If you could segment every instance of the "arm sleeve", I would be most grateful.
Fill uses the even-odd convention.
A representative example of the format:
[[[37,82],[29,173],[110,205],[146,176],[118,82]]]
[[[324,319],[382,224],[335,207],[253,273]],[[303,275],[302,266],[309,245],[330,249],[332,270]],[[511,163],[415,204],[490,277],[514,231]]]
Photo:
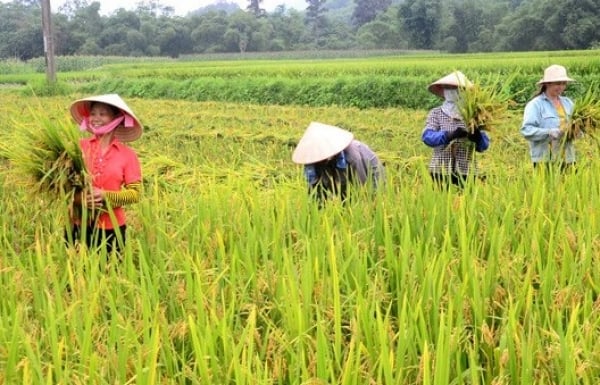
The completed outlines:
[[[136,182],[125,185],[123,189],[119,191],[105,191],[105,200],[109,203],[111,207],[119,207],[130,204],[136,203],[140,201],[141,182]]]
[[[432,147],[436,147],[446,145],[448,144],[448,139],[445,131],[440,131],[429,128],[425,128],[422,134],[422,140],[427,146]]]
[[[304,166],[304,175],[307,182],[309,186],[314,186],[317,182],[317,174],[315,166],[310,164]]]
[[[540,121],[539,116],[542,114],[539,110],[539,106],[534,102],[529,102],[526,106],[524,112],[523,119],[523,123],[521,128],[521,132],[525,139],[533,141],[540,141],[545,140],[549,137],[550,128],[541,127],[542,123]]]
[[[385,173],[384,168],[381,162],[375,153],[366,145],[362,145],[359,149],[360,153],[365,165],[367,176],[371,176],[374,186],[377,187],[385,183]]]
[[[480,136],[476,142],[475,143],[475,150],[478,152],[483,152],[487,150],[489,148],[490,140],[488,136],[484,131],[480,131]]]

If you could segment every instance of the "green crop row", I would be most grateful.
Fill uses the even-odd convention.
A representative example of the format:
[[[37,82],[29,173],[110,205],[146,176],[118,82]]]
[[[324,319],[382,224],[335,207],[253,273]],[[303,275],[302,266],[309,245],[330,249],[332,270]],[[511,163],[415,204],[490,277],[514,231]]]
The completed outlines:
[[[294,79],[259,77],[249,77],[237,79],[209,78],[200,78],[178,81],[163,79],[138,79],[116,78],[82,84],[76,88],[77,93],[94,94],[113,92],[124,96],[154,99],[175,99],[197,101],[216,101],[270,105],[334,106],[368,108],[387,108],[394,107],[414,109],[430,108],[439,103],[438,99],[426,89],[433,79],[422,77],[374,76],[340,76],[328,79],[318,78]],[[514,100],[520,109],[534,93],[539,76],[529,76],[521,75],[515,77],[510,87]],[[595,81],[595,76],[579,76],[580,83],[569,89],[569,95],[573,98],[578,98],[587,90],[587,86]]]
[[[141,60],[99,62],[98,67],[69,72],[61,71],[57,75],[60,93],[95,94],[114,92],[129,97],[199,101],[218,101],[272,105],[334,106],[366,108],[400,107],[413,109],[433,107],[439,101],[427,91],[427,84],[454,70],[460,70],[473,80],[484,83],[489,76],[502,76],[513,79],[509,88],[519,109],[536,92],[536,82],[541,78],[544,68],[550,64],[557,63],[567,66],[570,75],[579,81],[568,89],[569,96],[576,99],[595,83],[600,69],[600,59],[595,51],[567,52],[454,55],[414,54],[372,58],[306,60],[272,60],[200,61],[196,62],[171,60],[146,62]],[[0,76],[0,84],[21,87],[29,94],[44,95],[51,93],[43,84],[46,75],[38,72],[20,72]]]

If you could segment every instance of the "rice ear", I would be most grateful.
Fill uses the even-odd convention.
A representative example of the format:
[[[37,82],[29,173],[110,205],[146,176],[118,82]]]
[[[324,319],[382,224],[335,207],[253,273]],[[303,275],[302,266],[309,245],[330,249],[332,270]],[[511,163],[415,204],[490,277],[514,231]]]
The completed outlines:
[[[596,96],[594,92],[595,86],[592,84],[583,95],[583,96],[576,100],[573,106],[573,110],[571,114],[570,119],[566,127],[566,135],[568,139],[573,139],[579,137],[584,134],[594,134],[600,126],[600,101]]]
[[[59,121],[53,121],[31,111],[33,119],[27,124],[13,122],[14,129],[5,140],[0,143],[0,155],[9,160],[11,170],[27,185],[31,188],[33,193],[41,193],[46,194],[55,199],[62,199],[76,189],[84,186],[87,178],[83,157],[79,144],[80,134],[78,129],[71,124]]]
[[[476,128],[484,126],[488,131],[493,129],[495,122],[504,117],[507,110],[512,101],[510,93],[510,87],[516,75],[515,73],[505,79],[501,79],[499,75],[491,79],[482,86],[482,82],[476,81],[472,87],[461,89],[459,96],[458,108],[467,130],[472,133]]]

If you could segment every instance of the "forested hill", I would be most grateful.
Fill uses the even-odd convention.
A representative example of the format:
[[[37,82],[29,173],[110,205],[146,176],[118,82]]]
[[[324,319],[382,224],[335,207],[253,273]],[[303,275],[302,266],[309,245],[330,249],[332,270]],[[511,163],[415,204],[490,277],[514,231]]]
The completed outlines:
[[[171,7],[161,5],[160,1],[140,1],[136,10],[119,9],[108,15],[100,15],[100,1],[69,0],[53,17],[56,55],[165,56],[210,53],[369,49],[410,49],[461,52],[564,50],[598,48],[600,44],[600,8],[595,0],[306,0],[306,8],[301,11],[280,6],[269,13],[262,8],[262,0],[248,0],[248,6],[243,9],[232,3],[222,2],[194,11],[185,16],[175,16]],[[0,59],[14,59],[27,60],[44,54],[39,0],[14,0],[8,3],[0,3]]]

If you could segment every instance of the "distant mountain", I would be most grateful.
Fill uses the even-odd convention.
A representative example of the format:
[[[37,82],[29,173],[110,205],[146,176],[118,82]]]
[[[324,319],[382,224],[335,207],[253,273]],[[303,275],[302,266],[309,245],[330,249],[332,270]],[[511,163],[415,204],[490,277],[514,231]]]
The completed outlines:
[[[193,15],[200,15],[204,13],[211,12],[225,11],[227,13],[232,13],[241,9],[244,9],[236,3],[225,0],[219,0],[216,2],[199,8],[189,13]],[[329,16],[338,16],[345,15],[341,18],[346,18],[345,14],[352,14],[352,10],[354,6],[354,0],[330,0],[325,3],[325,8],[327,8]],[[298,9],[298,11],[304,11],[304,9]],[[285,3],[285,0],[281,0],[282,3]]]
[[[327,16],[331,18],[331,19],[349,21],[354,8],[354,0],[329,0],[325,3],[325,7],[327,10]],[[224,0],[219,0],[212,4],[199,8],[189,13],[192,15],[199,15],[211,12],[224,11],[229,14],[244,8],[240,7],[237,3]],[[298,9],[298,11],[304,11],[304,9]]]
[[[194,11],[190,12],[191,15],[201,15],[209,12],[213,12],[224,11],[229,14],[241,9],[237,3],[220,0],[215,3],[199,8]]]

